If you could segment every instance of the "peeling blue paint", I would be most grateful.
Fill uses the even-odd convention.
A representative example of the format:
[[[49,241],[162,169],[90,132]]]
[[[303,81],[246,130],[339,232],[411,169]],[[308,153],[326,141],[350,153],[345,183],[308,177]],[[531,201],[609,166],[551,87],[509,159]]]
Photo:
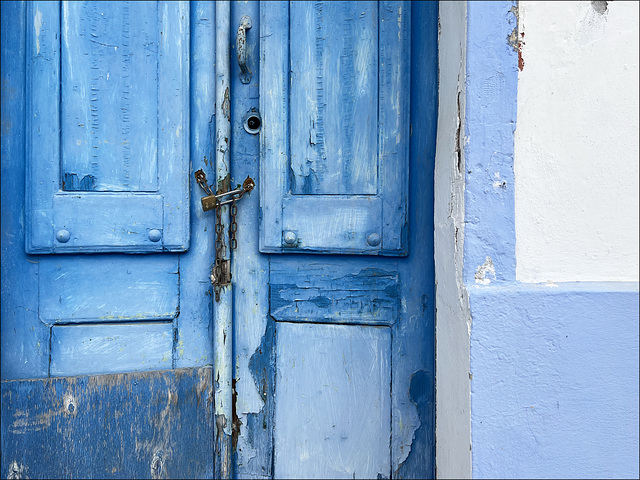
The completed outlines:
[[[394,478],[411,478],[410,473],[426,469],[433,469],[435,456],[435,441],[434,437],[435,427],[434,423],[435,415],[435,391],[434,378],[432,373],[424,370],[419,370],[411,376],[409,395],[410,400],[416,405],[420,422],[420,426],[415,430],[413,442],[416,446],[426,446],[430,444],[431,448],[412,448],[408,456],[398,469]]]
[[[259,472],[263,477],[272,477],[273,451],[271,447],[272,439],[273,416],[275,396],[274,391],[275,387],[274,383],[276,366],[274,354],[275,338],[275,324],[274,320],[268,320],[266,329],[259,346],[251,357],[249,363],[249,368],[256,387],[264,402],[264,406],[259,412],[246,414],[246,440],[248,444],[260,453],[251,459],[246,467],[247,470],[255,473]]]
[[[464,157],[465,161],[465,239],[463,276],[466,283],[473,284],[477,268],[484,263],[487,257],[492,257],[495,267],[495,281],[500,282],[515,280],[515,207],[513,161],[514,150],[513,139],[516,124],[517,104],[518,56],[505,39],[518,23],[511,9],[517,3],[510,1],[494,2],[468,2],[467,66]],[[495,171],[507,183],[498,193],[493,187]]]
[[[80,180],[78,175],[74,173],[65,173],[62,182],[63,190],[68,191],[88,191],[95,190],[96,186],[96,178],[92,175],[84,175]]]

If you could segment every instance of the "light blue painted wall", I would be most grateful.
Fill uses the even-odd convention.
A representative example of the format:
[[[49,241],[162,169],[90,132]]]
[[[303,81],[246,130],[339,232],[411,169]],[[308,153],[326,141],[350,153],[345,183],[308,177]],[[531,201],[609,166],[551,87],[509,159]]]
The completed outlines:
[[[470,356],[472,436],[472,476],[478,478],[639,478],[639,392],[638,388],[639,340],[638,283],[609,282],[605,283],[584,282],[549,285],[518,283],[515,277],[515,256],[513,144],[517,107],[518,53],[507,41],[517,25],[516,2],[468,2],[467,26],[465,141],[465,228],[463,277],[468,291],[472,319]],[[504,183],[494,184],[496,171]]]
[[[638,374],[638,287],[636,283],[564,283],[554,288],[541,285],[474,286],[469,288],[473,324],[471,343],[472,392],[471,396],[473,477],[481,478],[638,478]]]

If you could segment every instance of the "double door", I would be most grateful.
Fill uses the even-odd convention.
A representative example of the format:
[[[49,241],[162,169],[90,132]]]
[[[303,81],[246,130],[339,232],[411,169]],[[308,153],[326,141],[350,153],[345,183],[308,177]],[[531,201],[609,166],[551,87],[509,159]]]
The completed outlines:
[[[23,32],[26,52],[24,246],[28,263],[20,275],[37,281],[37,313],[49,365],[34,377],[89,378],[135,371],[151,392],[165,390],[175,423],[152,427],[151,474],[156,476],[207,475],[271,478],[352,478],[429,477],[434,475],[434,359],[433,178],[437,93],[437,5],[423,2],[350,2],[32,2],[27,5]],[[211,431],[211,461],[177,470],[179,447],[155,437],[162,428],[170,439],[184,417],[195,430]],[[250,176],[257,186],[236,202],[232,235],[228,205],[218,224],[216,210],[203,211],[194,172],[202,169],[216,192],[231,190]],[[211,398],[197,397],[209,413],[200,419],[182,403],[182,377],[209,391]],[[222,229],[231,276],[217,295],[210,281]],[[101,401],[117,403],[121,390],[103,389]],[[223,48],[229,48],[230,68],[220,69]],[[9,378],[21,378],[19,367],[6,364]],[[216,336],[224,316],[230,322],[222,337]],[[27,387],[6,383],[2,393]],[[23,432],[35,439],[43,429]],[[146,448],[135,438],[136,454]],[[91,439],[75,438],[79,448]],[[228,36],[219,33],[228,24]]]

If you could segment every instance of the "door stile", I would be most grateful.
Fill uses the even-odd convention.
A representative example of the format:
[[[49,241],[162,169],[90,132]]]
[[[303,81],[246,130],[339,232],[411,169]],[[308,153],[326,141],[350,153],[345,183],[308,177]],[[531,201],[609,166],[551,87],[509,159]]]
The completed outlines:
[[[215,391],[214,395],[215,409],[215,478],[233,478],[232,449],[232,411],[233,401],[232,388],[233,366],[233,329],[232,310],[233,294],[231,285],[225,285],[219,293],[219,298],[214,298],[213,316],[214,328],[214,379]],[[230,35],[231,5],[229,1],[218,1],[216,5],[216,134],[216,181],[213,188],[217,191],[221,189],[229,190],[230,140],[230,53]],[[221,216],[223,245],[216,245],[216,249],[221,248],[223,253],[216,252],[216,259],[222,258],[223,263],[230,260],[230,247],[227,227],[229,223],[229,205],[219,207],[215,214]]]

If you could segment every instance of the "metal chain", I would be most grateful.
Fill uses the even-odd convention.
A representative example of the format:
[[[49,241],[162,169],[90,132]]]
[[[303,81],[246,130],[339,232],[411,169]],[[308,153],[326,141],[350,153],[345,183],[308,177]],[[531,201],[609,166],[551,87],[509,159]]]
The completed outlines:
[[[237,242],[236,238],[237,226],[236,220],[237,210],[236,199],[234,196],[230,209],[230,218],[229,233],[230,249],[237,249]]]
[[[222,263],[224,258],[225,250],[221,212],[221,208],[216,208],[216,223],[215,227],[216,237],[215,248],[216,252],[215,261],[212,271],[211,280],[214,287],[215,300],[219,302],[220,297],[222,274]]]
[[[203,210],[207,211],[212,209],[216,209],[216,216],[215,231],[216,235],[215,248],[215,260],[210,277],[214,289],[216,302],[220,300],[220,292],[223,286],[229,284],[231,279],[229,260],[225,261],[226,249],[224,242],[221,207],[226,204],[230,204],[230,213],[229,236],[230,250],[237,249],[237,244],[236,235],[238,227],[236,219],[237,213],[237,206],[236,202],[255,187],[255,183],[248,175],[241,187],[234,190],[229,190],[225,192],[217,192],[215,195],[208,185],[204,171],[201,169],[195,172],[195,178],[200,187],[207,193],[208,197],[203,197],[202,202]],[[229,200],[220,201],[223,197],[232,196]]]

